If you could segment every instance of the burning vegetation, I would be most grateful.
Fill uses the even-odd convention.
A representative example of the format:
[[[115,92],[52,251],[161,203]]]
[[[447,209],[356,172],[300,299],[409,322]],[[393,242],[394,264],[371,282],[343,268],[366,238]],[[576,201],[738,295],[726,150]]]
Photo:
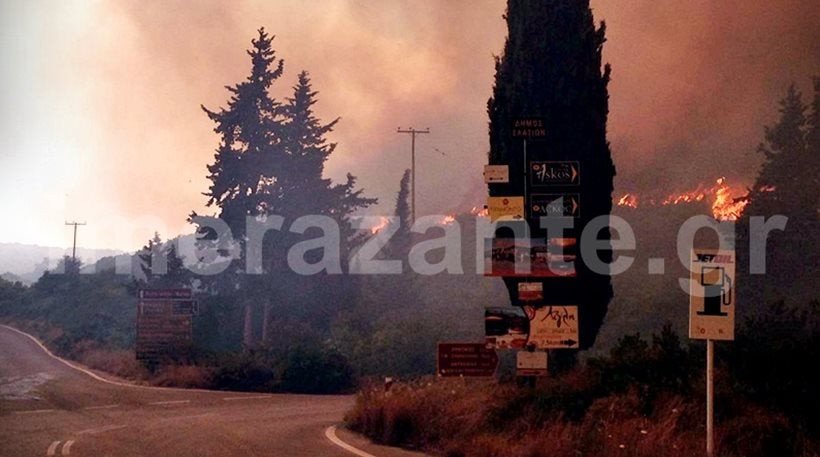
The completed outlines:
[[[711,209],[713,217],[718,220],[727,221],[737,220],[749,202],[748,197],[749,188],[738,185],[730,185],[725,177],[718,177],[713,185],[709,186],[702,184],[698,185],[694,190],[671,194],[661,199],[650,198],[644,199],[632,193],[627,193],[618,198],[617,205],[632,208],[637,208],[639,204],[653,206],[663,206],[697,202],[707,202]],[[770,192],[775,190],[774,186],[760,187],[760,192]]]

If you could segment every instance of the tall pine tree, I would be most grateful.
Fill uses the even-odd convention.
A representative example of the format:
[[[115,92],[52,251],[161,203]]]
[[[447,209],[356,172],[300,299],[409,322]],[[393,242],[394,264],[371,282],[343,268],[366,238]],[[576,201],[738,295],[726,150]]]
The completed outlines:
[[[355,185],[355,177],[348,174],[345,183],[335,184],[323,176],[324,164],[337,145],[325,140],[339,119],[323,125],[313,114],[316,92],[312,90],[307,71],[300,74],[292,96],[283,104],[274,99],[270,92],[272,84],[283,74],[283,60],[277,60],[272,45],[273,38],[261,28],[248,53],[252,64],[251,73],[245,81],[227,88],[231,94],[227,107],[216,111],[202,108],[216,125],[214,129],[221,137],[213,163],[208,166],[210,184],[207,204],[219,209],[216,215],[229,225],[242,256],[225,273],[216,278],[202,278],[212,289],[239,302],[244,316],[244,345],[251,346],[259,329],[258,310],[262,309],[262,335],[268,336],[271,310],[275,308],[277,315],[328,322],[326,315],[336,301],[323,299],[322,293],[333,291],[333,287],[320,288],[317,279],[300,277],[288,270],[287,252],[293,244],[313,234],[302,236],[287,231],[296,218],[306,215],[322,215],[332,217],[340,225],[342,263],[359,239],[351,221],[352,213],[376,201],[365,197]],[[246,217],[263,218],[271,215],[283,216],[285,220],[282,230],[269,232],[265,235],[263,251],[263,276],[243,274],[246,238]],[[322,305],[321,313],[314,307],[318,302]],[[309,250],[309,255],[321,255]]]
[[[818,119],[820,115],[820,78],[814,80],[814,95],[812,105],[806,106],[799,91],[792,84],[780,104],[780,117],[777,123],[764,129],[764,141],[756,152],[764,157],[758,176],[747,197],[749,202],[736,226],[739,279],[739,301],[751,311],[775,301],[782,301],[799,306],[818,298],[816,287],[811,280],[807,281],[806,273],[814,270],[820,259],[816,243],[820,235],[818,219],[820,179],[820,146],[818,142]],[[788,221],[784,231],[774,230],[766,235],[766,250],[757,254],[765,256],[766,264],[765,276],[757,278],[750,276],[751,243],[763,235],[750,232],[750,219],[755,216],[770,218],[777,215],[787,216]]]
[[[510,176],[525,176],[525,167],[522,140],[511,136],[513,119],[533,117],[544,119],[546,130],[545,138],[529,141],[527,147],[529,160],[572,160],[580,162],[580,215],[570,236],[579,237],[582,228],[594,217],[608,215],[612,207],[611,195],[615,171],[606,137],[610,67],[602,65],[602,50],[605,39],[605,24],[596,27],[587,0],[509,0],[505,17],[509,30],[502,57],[496,59],[496,72],[492,98],[488,102],[490,146],[489,164],[508,164]],[[593,344],[607,310],[612,291],[609,274],[594,274],[579,258],[576,264],[578,280],[546,279],[544,289],[545,295],[579,305],[581,348],[588,348]],[[524,179],[511,179],[510,184],[493,184],[488,187],[491,196],[525,195]],[[517,280],[506,280],[513,304],[517,301]],[[536,218],[529,217],[533,236],[543,236]],[[611,257],[611,252],[604,250],[600,256],[606,263]],[[603,230],[599,238],[609,239],[609,230]]]
[[[252,62],[252,70],[246,81],[225,88],[232,94],[227,107],[214,112],[203,106],[202,108],[216,125],[214,130],[220,137],[220,144],[214,157],[214,163],[208,166],[210,186],[205,194],[208,198],[207,205],[219,207],[218,216],[230,226],[236,237],[245,234],[245,216],[261,214],[260,190],[263,185],[269,190],[281,171],[284,155],[281,145],[282,131],[281,104],[271,96],[269,90],[274,81],[280,77],[283,71],[283,60],[276,60],[271,37],[261,28],[256,39],[252,40],[252,49],[248,51]]]

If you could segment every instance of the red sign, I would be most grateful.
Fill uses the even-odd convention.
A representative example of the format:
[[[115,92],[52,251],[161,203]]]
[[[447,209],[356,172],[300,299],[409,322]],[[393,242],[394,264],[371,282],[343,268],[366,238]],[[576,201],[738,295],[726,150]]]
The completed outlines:
[[[493,377],[498,366],[499,360],[494,349],[487,349],[483,343],[439,343],[437,353],[437,374],[444,377]]]
[[[539,282],[519,282],[518,285],[518,297],[520,301],[539,301],[543,300],[543,283]]]
[[[140,298],[143,300],[149,300],[154,299],[158,300],[179,299],[185,300],[186,299],[190,300],[192,297],[192,289],[144,289],[140,291]]]

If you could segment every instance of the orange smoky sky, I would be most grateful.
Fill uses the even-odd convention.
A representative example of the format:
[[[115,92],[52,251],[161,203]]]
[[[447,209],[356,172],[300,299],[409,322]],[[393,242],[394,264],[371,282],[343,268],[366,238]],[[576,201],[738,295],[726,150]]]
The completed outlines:
[[[502,18],[506,2],[498,0],[358,1],[354,0],[198,1],[175,0],[159,2],[117,1],[7,1],[0,4],[0,83],[0,190],[3,196],[0,241],[62,246],[70,244],[70,233],[63,220],[85,220],[80,245],[135,250],[156,230],[166,237],[191,231],[184,218],[193,210],[208,213],[201,193],[207,189],[206,168],[219,141],[200,105],[214,109],[225,105],[228,94],[224,87],[244,79],[250,68],[245,50],[261,25],[276,36],[274,47],[285,63],[285,73],[272,90],[278,98],[288,96],[299,70],[308,70],[320,95],[316,110],[321,119],[343,118],[329,139],[340,143],[325,172],[336,181],[351,171],[368,194],[381,200],[371,213],[391,213],[401,173],[410,165],[409,138],[394,131],[400,126],[432,129],[417,141],[417,195],[420,214],[451,212],[482,204],[486,191],[480,176],[488,148],[486,106],[493,80],[493,55],[502,52],[506,28]],[[666,193],[725,176],[737,183],[750,184],[760,162],[753,151],[762,138],[762,127],[776,119],[778,101],[791,81],[806,89],[811,75],[820,74],[820,11],[813,0],[755,2],[736,0],[593,0],[594,15],[609,26],[604,58],[613,65],[609,135],[618,169],[615,192]]]

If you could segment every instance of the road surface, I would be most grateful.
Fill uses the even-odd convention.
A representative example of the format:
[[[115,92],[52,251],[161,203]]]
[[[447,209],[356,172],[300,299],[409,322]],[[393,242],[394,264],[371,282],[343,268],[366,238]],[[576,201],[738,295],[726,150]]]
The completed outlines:
[[[0,457],[30,456],[161,457],[209,456],[344,457],[404,457],[421,455],[373,445],[346,431],[335,432],[331,427],[342,422],[343,413],[354,403],[351,396],[264,395],[241,393],[142,387],[106,380],[70,366],[49,354],[34,340],[9,328],[0,326]]]

